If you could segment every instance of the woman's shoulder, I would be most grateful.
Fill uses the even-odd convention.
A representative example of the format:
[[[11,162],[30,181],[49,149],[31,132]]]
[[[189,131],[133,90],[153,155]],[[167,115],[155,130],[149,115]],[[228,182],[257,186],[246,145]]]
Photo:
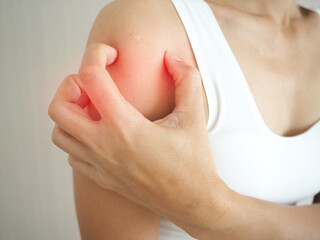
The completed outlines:
[[[187,62],[192,60],[192,53],[182,25],[170,0],[115,0],[103,8],[98,15],[91,30],[87,45],[95,43],[104,43],[116,48],[118,52],[118,57],[115,63],[106,68],[123,96],[130,103],[149,119],[154,120],[164,117],[171,112],[174,106],[174,85],[173,81],[167,72],[164,65],[164,56],[165,50],[171,50]],[[74,170],[74,183],[77,214],[82,235],[89,239],[100,238],[104,236],[113,236],[112,239],[125,239],[129,237],[135,239],[157,239],[158,229],[158,216],[150,211],[139,206],[119,195],[103,189],[86,177]]]
[[[119,35],[128,45],[128,41],[133,42],[155,40],[155,38],[159,39],[158,42],[163,39],[170,40],[170,35],[176,28],[177,22],[175,18],[175,11],[170,0],[114,0],[105,6],[100,12],[97,17],[95,25],[93,27],[94,34],[90,34],[90,37],[99,37],[99,34],[105,34],[106,31],[112,31],[112,35],[109,34],[108,38],[119,38]]]
[[[172,111],[174,104],[174,84],[164,65],[164,54],[167,49],[174,52],[189,64],[195,66],[193,54],[183,27],[173,5],[170,0],[115,0],[103,8],[98,15],[90,33],[88,41],[88,45],[98,42],[107,44],[118,49],[118,58],[116,62],[107,69],[120,91],[127,100],[142,113],[151,120],[162,118]]]

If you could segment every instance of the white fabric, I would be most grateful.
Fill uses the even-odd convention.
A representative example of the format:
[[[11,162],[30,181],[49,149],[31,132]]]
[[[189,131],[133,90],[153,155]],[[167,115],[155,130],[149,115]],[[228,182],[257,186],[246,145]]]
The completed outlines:
[[[209,5],[204,0],[172,0],[186,30],[201,74],[207,98],[209,111],[209,117],[207,128],[213,152],[214,159],[218,174],[229,187],[240,194],[278,203],[287,204],[294,204],[301,200],[310,197],[320,192],[320,121],[303,133],[290,137],[283,137],[275,134],[267,127],[261,116],[242,71],[219,26]],[[165,218],[161,217],[159,233],[159,240],[184,240],[195,239]]]

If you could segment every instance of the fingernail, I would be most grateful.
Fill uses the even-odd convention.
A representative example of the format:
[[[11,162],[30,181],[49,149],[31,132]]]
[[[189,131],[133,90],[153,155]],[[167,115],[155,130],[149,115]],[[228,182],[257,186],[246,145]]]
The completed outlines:
[[[169,57],[170,58],[175,61],[182,61],[179,57],[174,54],[174,53],[167,51],[167,53]]]

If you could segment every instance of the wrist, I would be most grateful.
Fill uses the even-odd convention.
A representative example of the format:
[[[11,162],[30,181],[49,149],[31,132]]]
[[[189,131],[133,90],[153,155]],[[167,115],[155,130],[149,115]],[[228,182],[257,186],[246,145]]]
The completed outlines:
[[[215,214],[211,214],[211,218],[206,227],[207,231],[204,231],[204,235],[198,239],[211,239],[214,237],[219,239],[223,236],[221,234],[230,229],[230,225],[231,221],[234,217],[232,214],[234,213],[234,209],[236,205],[238,194],[226,185],[222,179],[218,179],[220,180],[217,188],[220,191],[213,191],[211,203],[209,207],[214,210]],[[210,214],[210,210],[207,210],[208,214]]]
[[[197,238],[201,240],[221,239],[258,239],[260,234],[264,235],[264,239],[283,239],[283,236],[278,224],[275,224],[274,217],[277,214],[274,214],[276,204],[246,196],[240,194],[231,189],[221,180],[221,187],[220,189],[221,195],[213,194],[211,205],[208,206],[207,213],[210,214],[210,206],[215,214],[212,214],[210,220],[205,226],[205,230],[203,230],[198,234]],[[282,236],[276,238],[275,236]]]
[[[187,229],[185,229],[190,235],[198,239],[203,240],[217,238],[221,237],[221,233],[230,228],[231,219],[233,218],[232,214],[234,211],[236,200],[239,194],[231,189],[224,183],[222,179],[218,178],[212,186],[208,190],[199,207],[197,210],[197,214],[193,218],[198,220]]]

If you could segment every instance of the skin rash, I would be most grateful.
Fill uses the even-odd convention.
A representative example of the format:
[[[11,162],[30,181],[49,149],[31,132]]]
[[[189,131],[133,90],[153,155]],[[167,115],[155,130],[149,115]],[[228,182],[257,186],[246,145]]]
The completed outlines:
[[[111,3],[105,8],[99,14],[89,36],[88,45],[97,42],[101,42],[117,48],[119,54],[117,62],[106,68],[123,96],[128,101],[144,115],[151,120],[162,118],[171,112],[174,106],[174,85],[163,64],[163,55],[165,50],[172,50],[189,65],[197,67],[194,56],[183,27],[177,14],[170,1],[146,0],[142,1],[132,0],[118,0]],[[265,94],[265,85],[270,93],[276,88],[278,83],[270,84],[269,79],[280,80],[284,73],[271,72],[269,67],[276,62],[272,57],[265,62],[261,62],[262,58],[252,54],[256,52],[253,44],[246,45],[246,38],[240,41],[241,35],[233,36],[233,30],[227,28],[230,17],[236,16],[244,21],[237,21],[234,26],[238,28],[251,24],[252,30],[258,26],[257,22],[234,10],[230,10],[221,6],[214,6],[215,13],[222,28],[245,74],[254,96],[264,118],[273,131],[279,134],[291,134],[301,131],[319,118],[319,105],[314,104],[320,101],[314,101],[312,106],[310,101],[303,101],[305,95],[298,95],[298,104],[291,102],[291,106],[297,109],[292,115],[282,109],[286,104],[279,104],[285,92],[277,91],[277,95],[272,96]],[[93,181],[74,170],[74,184],[77,213],[82,239],[117,239],[128,239],[128,235],[135,239],[158,239],[159,216],[148,210],[113,192],[101,188]],[[295,65],[308,69],[307,74],[297,68],[293,69],[301,79],[308,79],[309,99],[317,99],[318,92],[320,82],[313,79],[320,79],[320,71],[316,71],[318,67],[307,63],[311,61],[317,63],[310,58],[319,59],[320,54],[314,49],[307,48],[306,53],[307,59],[301,58],[299,63],[298,54],[288,59],[296,60]],[[261,75],[265,76],[265,82],[254,84],[254,79]],[[316,44],[318,39],[314,38],[310,46]],[[264,48],[260,47],[262,53],[269,53]],[[89,109],[94,115],[94,109],[91,105]],[[203,110],[207,113],[206,100]],[[281,66],[285,64],[285,58],[283,58]],[[301,89],[301,85],[297,85],[295,89]],[[261,64],[259,68],[255,67],[257,63]],[[292,121],[287,117],[294,116]],[[252,71],[252,69],[260,69],[260,71]],[[307,104],[311,109],[304,108]],[[274,118],[279,115],[282,119]],[[275,29],[269,28],[271,33]],[[296,99],[292,95],[289,99]],[[288,126],[295,126],[288,130]],[[262,32],[261,26],[258,30]],[[236,33],[241,34],[241,30]],[[278,51],[276,47],[273,51]],[[274,110],[279,110],[279,114]]]

